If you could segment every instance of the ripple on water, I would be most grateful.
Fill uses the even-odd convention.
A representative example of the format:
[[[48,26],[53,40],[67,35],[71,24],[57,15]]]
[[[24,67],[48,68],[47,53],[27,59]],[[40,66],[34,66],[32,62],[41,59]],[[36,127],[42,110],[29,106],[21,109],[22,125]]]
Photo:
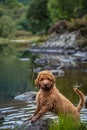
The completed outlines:
[[[0,130],[5,130],[9,129],[7,130],[12,130],[19,126],[23,124],[23,122],[27,120],[29,116],[31,116],[34,112],[36,108],[36,102],[32,102],[28,103],[20,102],[22,103],[18,102],[20,103],[15,104],[17,103],[14,104],[10,107],[5,107],[0,109],[0,112],[1,110],[3,114],[4,112],[5,118],[5,119],[3,123],[1,124],[0,125]],[[87,109],[83,108],[81,111],[80,115],[81,119],[83,122],[87,122]],[[45,118],[50,118],[55,119],[53,118],[58,118],[57,116],[52,113],[48,112],[47,114],[42,117]]]
[[[84,122],[87,122],[87,109],[83,108],[80,113],[81,120]]]

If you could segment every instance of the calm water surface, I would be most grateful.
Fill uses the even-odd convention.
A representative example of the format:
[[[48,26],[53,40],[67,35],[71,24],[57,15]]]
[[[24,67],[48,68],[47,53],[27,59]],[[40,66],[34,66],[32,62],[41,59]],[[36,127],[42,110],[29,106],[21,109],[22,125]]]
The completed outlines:
[[[36,107],[36,102],[31,102],[15,101],[14,98],[17,95],[25,92],[35,90],[33,91],[38,91],[36,87],[34,85],[34,81],[36,77],[36,75],[34,72],[35,68],[42,67],[34,62],[37,57],[41,57],[41,55],[37,56],[36,54],[31,54],[26,58],[18,58],[14,56],[6,57],[0,57],[0,111],[5,115],[5,119],[3,123],[0,124],[0,130],[9,130],[13,129],[17,126],[22,124],[24,120],[26,120],[34,111]],[[84,92],[85,95],[87,95],[87,63],[79,63],[78,67],[71,68],[65,67],[67,68],[64,68],[65,75],[61,77],[56,77],[56,83],[59,90],[68,98],[75,104],[77,104],[79,100],[78,96],[74,93],[72,88],[74,84],[79,84],[81,85],[80,89]],[[80,115],[82,120],[85,122],[87,122],[87,109],[85,109],[83,108]],[[53,116],[48,113],[46,116]],[[50,59],[51,62],[49,62],[49,65],[52,61],[54,59]]]

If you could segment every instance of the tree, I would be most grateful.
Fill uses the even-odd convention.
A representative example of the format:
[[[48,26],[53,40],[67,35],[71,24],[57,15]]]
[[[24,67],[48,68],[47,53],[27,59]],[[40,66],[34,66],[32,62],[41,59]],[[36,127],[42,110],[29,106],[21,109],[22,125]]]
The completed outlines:
[[[47,4],[48,0],[38,0],[36,3],[36,0],[32,0],[29,5],[28,12],[27,10],[27,15],[26,16],[29,22],[30,28],[33,33],[39,32],[42,31],[40,32],[45,32],[47,27],[50,20],[48,14],[47,8]]]
[[[21,6],[21,5],[18,0],[4,0],[4,4],[7,6],[9,7],[7,8],[13,8],[17,6],[17,7],[20,6]]]
[[[24,4],[27,4],[31,1],[33,0],[18,0]]]
[[[2,16],[0,19],[0,36],[4,37],[8,37],[9,35],[12,31],[14,26],[14,22],[13,21],[10,17],[6,16]]]
[[[50,17],[54,23],[60,19],[65,19],[70,20],[71,18],[75,18],[80,16],[79,12],[82,12],[82,8],[86,9],[85,11],[87,12],[87,8],[86,10],[87,6],[87,4],[86,0],[62,0],[64,1],[58,0],[49,0],[48,3],[48,9],[50,16]],[[86,8],[85,7],[86,5]]]
[[[4,15],[5,13],[4,9],[0,7],[0,17]]]
[[[4,0],[0,0],[1,3],[4,3],[6,1]]]
[[[81,14],[82,16],[86,14],[87,14],[87,0],[81,0],[82,7],[81,10]]]

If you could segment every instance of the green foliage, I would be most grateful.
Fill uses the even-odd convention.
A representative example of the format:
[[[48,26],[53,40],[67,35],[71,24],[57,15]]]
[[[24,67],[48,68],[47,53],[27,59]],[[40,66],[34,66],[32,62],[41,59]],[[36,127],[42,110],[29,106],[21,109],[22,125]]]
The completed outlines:
[[[0,17],[3,16],[5,12],[3,8],[0,7]]]
[[[86,35],[87,35],[87,16],[85,16],[79,19],[72,19],[70,20],[72,21],[68,22],[68,26],[67,27],[69,31],[80,30],[80,31],[83,36]]]
[[[50,20],[48,14],[47,8],[47,4],[48,0],[38,0],[36,3],[36,0],[32,0],[29,5],[29,6],[27,14],[27,18],[29,22],[30,28],[30,29],[33,33],[40,32],[40,31],[45,32]]]
[[[79,16],[83,16],[83,15],[87,14],[87,0],[80,0],[81,5],[80,3],[80,9],[78,9],[78,12]]]
[[[60,115],[59,118],[59,120],[56,119],[56,121],[55,119],[51,125],[50,123],[49,130],[87,130],[87,124],[82,123],[79,121],[77,121],[73,120],[72,116],[68,115],[66,116]]]
[[[7,7],[8,5],[8,8],[20,7],[21,5],[22,4],[17,1],[19,0],[4,0],[4,3]]]
[[[16,0],[11,1],[11,4],[10,2],[9,4],[10,0],[6,0],[2,2],[5,3],[1,5],[0,8],[0,37],[7,37],[13,32],[16,30],[24,30],[22,29],[26,30],[27,26],[25,29],[25,27],[22,23],[21,25],[21,21],[24,21],[26,23],[25,19],[25,15],[27,7],[23,6],[25,5],[19,4],[18,0],[14,1]]]
[[[69,19],[74,18],[84,15],[85,12],[82,12],[82,10],[85,10],[87,14],[87,11],[85,8],[86,5],[86,8],[87,8],[87,3],[86,0],[63,0],[65,1],[57,0],[49,0],[48,3],[48,8],[50,15],[50,17],[54,23],[55,22],[58,21],[60,19],[64,19],[71,20]],[[86,3],[85,5],[83,3]]]
[[[14,23],[10,17],[6,16],[2,16],[0,19],[0,36],[5,37],[6,37],[11,33],[14,26]]]
[[[24,4],[28,4],[31,0],[18,0]]]
[[[22,29],[23,30],[29,31],[29,23],[25,17],[24,17],[20,19],[19,20],[16,24],[16,25],[15,29],[17,30],[21,29],[20,30]]]
[[[12,34],[8,37],[14,39],[15,38],[19,38],[28,37],[32,35],[30,32],[22,30],[18,30],[14,31],[13,33],[10,33]]]
[[[76,18],[81,17],[87,14],[87,0],[62,0],[64,1],[58,0],[37,0],[39,1],[33,0],[0,0],[0,37],[8,37],[10,33],[11,33],[18,30],[30,31],[35,34],[42,34],[46,33],[50,25],[56,22],[61,19],[71,20],[73,17],[73,19]],[[84,29],[82,29],[83,31],[84,33]],[[4,17],[6,18],[3,18]]]

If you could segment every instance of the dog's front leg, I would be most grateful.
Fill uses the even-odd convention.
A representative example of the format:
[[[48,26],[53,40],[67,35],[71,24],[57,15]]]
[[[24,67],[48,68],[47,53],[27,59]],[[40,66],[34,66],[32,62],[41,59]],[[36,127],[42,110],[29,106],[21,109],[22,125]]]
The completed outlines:
[[[33,115],[27,119],[27,121],[31,120],[39,111],[40,110],[40,106],[38,105]]]
[[[43,106],[38,112],[35,116],[32,117],[31,122],[33,123],[38,119],[44,114],[48,111],[48,107],[47,106]]]

